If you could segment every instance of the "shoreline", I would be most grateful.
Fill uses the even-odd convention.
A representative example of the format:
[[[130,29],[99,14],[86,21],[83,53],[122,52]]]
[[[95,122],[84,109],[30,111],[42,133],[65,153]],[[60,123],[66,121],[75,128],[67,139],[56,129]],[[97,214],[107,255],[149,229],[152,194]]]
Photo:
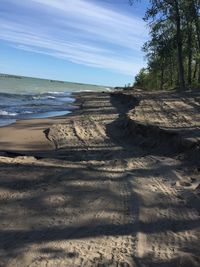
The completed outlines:
[[[37,119],[42,119],[61,116],[66,115],[72,112],[77,108],[76,102],[76,98],[74,97],[72,92],[66,92],[64,91],[62,92],[50,91],[46,93],[30,94],[18,94],[12,93],[0,92],[0,98],[5,105],[0,108],[0,127],[9,126],[7,125],[12,125],[18,121],[24,120]]]
[[[0,119],[0,128],[15,124],[16,122],[20,121],[36,119],[47,119],[57,117],[62,117],[70,114],[76,111],[78,106],[77,101],[78,96],[82,94],[93,93],[98,93],[101,91],[81,90],[80,91],[68,92],[63,91],[59,92],[52,92],[42,93],[41,95],[46,94],[53,94],[53,96],[47,97],[46,96],[46,100],[47,102],[50,97],[50,99],[55,98],[57,98],[57,93],[59,98],[59,94],[66,94],[68,95],[63,97],[66,101],[66,102],[62,100],[63,101],[62,110],[58,108],[54,110],[54,104],[50,103],[49,105],[50,109],[52,105],[52,109],[40,111],[35,112],[35,110],[31,111],[22,110],[22,112],[13,110],[14,111],[8,111],[7,112],[6,107],[1,110],[0,111],[0,117],[3,116]],[[40,99],[40,94],[37,95],[39,96],[33,97],[33,100],[31,100],[28,109],[33,107],[36,104],[31,102],[35,99],[41,100]],[[9,95],[9,93],[1,92],[0,93],[0,97],[1,99],[1,94],[5,95]],[[66,105],[66,109],[64,109],[64,102]],[[107,93],[111,92],[110,90],[106,90]],[[20,94],[18,95],[22,95],[24,94]],[[62,99],[62,95],[60,98]],[[47,105],[48,102],[45,104]],[[29,95],[32,96],[32,94]],[[41,108],[41,106],[38,107]]]
[[[44,151],[49,151],[54,150],[54,146],[52,144],[45,136],[44,130],[56,123],[64,123],[66,119],[70,116],[74,116],[80,112],[82,103],[81,99],[81,95],[84,95],[84,91],[79,93],[72,93],[71,95],[75,100],[73,105],[79,108],[73,110],[69,113],[64,115],[45,118],[38,118],[22,119],[18,120],[14,123],[0,127],[0,153],[5,152],[23,152],[25,153],[29,151],[35,152]]]

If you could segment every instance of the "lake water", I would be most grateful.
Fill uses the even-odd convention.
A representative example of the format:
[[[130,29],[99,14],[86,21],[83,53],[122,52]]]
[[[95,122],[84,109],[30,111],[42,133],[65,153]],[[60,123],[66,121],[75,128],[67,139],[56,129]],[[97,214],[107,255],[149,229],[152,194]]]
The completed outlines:
[[[96,91],[101,91],[110,90],[110,88],[102,86],[91,85],[58,81],[41,79],[9,75],[0,74],[0,126],[4,126],[15,122],[20,119],[40,118],[44,118],[57,116],[64,115],[69,113],[77,107],[73,105],[75,100],[72,95],[73,92]]]

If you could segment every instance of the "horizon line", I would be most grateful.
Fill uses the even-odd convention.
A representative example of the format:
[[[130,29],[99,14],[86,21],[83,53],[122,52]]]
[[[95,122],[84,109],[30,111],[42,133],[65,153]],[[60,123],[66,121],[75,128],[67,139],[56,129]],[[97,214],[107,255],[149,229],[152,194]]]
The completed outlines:
[[[48,78],[35,77],[31,76],[27,76],[10,73],[4,73],[0,72],[0,78],[3,75],[9,76],[18,77],[27,78],[38,79],[55,82],[66,83],[71,83],[75,84],[84,85],[99,86],[113,88],[117,86],[113,86],[98,84],[92,84],[88,83],[76,82],[72,81],[60,80],[56,80]]]

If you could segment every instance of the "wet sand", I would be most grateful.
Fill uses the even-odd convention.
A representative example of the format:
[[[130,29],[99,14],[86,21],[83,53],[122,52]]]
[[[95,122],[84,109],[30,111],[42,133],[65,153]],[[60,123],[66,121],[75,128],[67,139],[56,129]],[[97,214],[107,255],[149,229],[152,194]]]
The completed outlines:
[[[190,102],[183,99],[179,100],[172,94],[145,94],[139,91],[134,93],[85,93],[77,96],[81,109],[68,116],[46,119],[20,121],[13,125],[0,128],[1,148],[0,167],[0,266],[143,266],[200,266],[200,251],[199,247],[200,237],[200,221],[199,150],[199,94],[190,95]],[[169,134],[169,128],[176,131],[176,136]],[[192,141],[188,144],[186,140],[192,136]],[[160,102],[164,101],[170,108]],[[185,121],[180,122],[184,115]],[[184,108],[177,108],[177,101],[179,106]],[[176,145],[178,139],[182,140]]]

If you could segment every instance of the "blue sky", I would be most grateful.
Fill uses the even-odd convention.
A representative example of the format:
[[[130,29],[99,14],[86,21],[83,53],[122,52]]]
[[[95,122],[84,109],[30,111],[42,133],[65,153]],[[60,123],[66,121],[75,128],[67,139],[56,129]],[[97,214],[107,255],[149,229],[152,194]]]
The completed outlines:
[[[1,52],[0,65],[0,72],[28,76],[61,80],[95,84],[110,85],[114,86],[119,85],[123,85],[133,81],[135,75],[145,64],[144,55],[141,51],[141,47],[147,39],[147,28],[142,19],[147,5],[148,1],[140,1],[132,6],[129,6],[128,0],[15,0],[0,0],[0,48]]]

